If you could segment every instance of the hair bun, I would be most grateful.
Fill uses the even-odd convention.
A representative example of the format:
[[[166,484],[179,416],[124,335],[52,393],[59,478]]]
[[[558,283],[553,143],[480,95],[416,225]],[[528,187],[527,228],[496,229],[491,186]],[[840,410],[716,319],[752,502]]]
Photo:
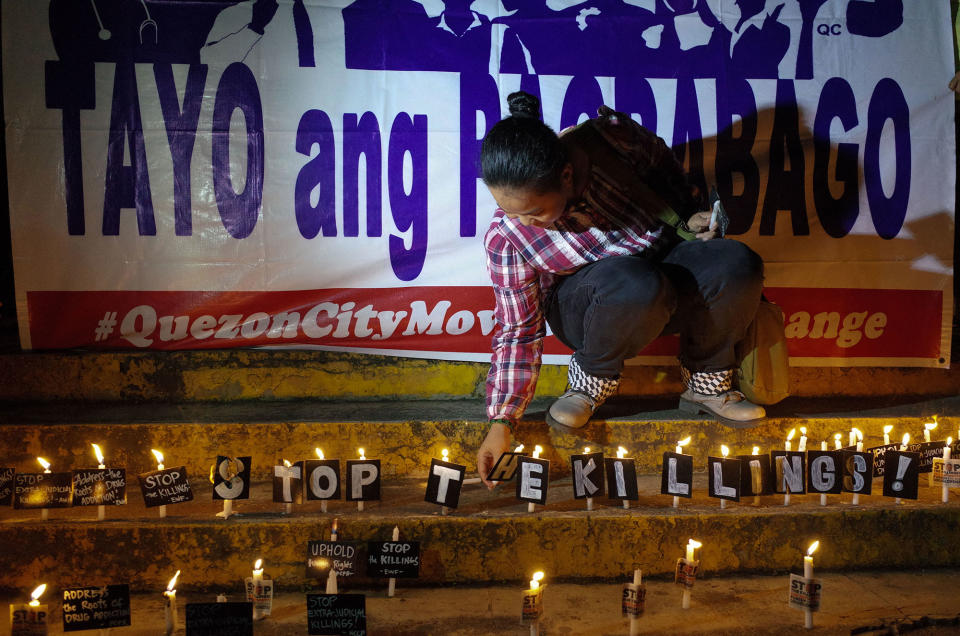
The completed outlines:
[[[529,93],[522,91],[517,91],[508,95],[507,99],[507,103],[510,114],[514,117],[540,119],[540,102],[537,97]]]

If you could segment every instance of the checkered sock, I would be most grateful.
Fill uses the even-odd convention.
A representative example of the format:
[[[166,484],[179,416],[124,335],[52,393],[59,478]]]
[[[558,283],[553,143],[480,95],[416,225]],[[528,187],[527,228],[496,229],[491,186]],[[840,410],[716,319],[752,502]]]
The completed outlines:
[[[568,368],[568,383],[570,388],[590,395],[598,406],[608,398],[616,393],[620,383],[620,377],[606,378],[594,376],[584,371],[577,362],[576,358],[572,356]]]
[[[711,372],[692,372],[681,365],[681,375],[684,383],[688,388],[696,393],[703,395],[719,395],[733,389],[734,369],[729,369]]]

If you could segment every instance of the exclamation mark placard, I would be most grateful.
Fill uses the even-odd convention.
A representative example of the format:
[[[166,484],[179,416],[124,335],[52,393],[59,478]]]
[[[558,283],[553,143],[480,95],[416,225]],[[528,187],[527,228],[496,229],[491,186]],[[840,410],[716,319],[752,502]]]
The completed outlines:
[[[883,486],[883,496],[905,499],[918,499],[919,466],[921,457],[919,453],[889,450],[885,454],[885,466]]]

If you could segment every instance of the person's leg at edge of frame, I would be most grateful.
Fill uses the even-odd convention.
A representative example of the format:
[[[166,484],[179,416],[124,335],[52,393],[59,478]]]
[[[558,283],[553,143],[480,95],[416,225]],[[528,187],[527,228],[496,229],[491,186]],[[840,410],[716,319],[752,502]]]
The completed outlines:
[[[672,285],[650,261],[634,256],[616,256],[593,263],[558,281],[547,302],[547,319],[558,338],[574,351],[568,370],[568,389],[549,408],[546,419],[550,425],[576,429],[585,425],[598,407],[609,397],[616,393],[624,360],[634,355],[660,334],[676,307],[676,295]]]
[[[761,258],[744,244],[731,240],[716,240],[704,242],[690,242],[678,246],[667,256],[661,268],[678,289],[679,305],[668,331],[675,326],[680,336],[680,352],[681,372],[686,388],[680,399],[680,409],[685,412],[713,415],[724,424],[735,427],[753,426],[766,416],[763,407],[752,403],[734,387],[736,363],[735,346],[743,337],[756,311],[762,291],[763,267]]]

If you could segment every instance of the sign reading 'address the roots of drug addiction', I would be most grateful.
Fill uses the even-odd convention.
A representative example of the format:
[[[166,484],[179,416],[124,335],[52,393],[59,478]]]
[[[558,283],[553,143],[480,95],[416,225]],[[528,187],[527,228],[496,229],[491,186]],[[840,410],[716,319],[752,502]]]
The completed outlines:
[[[131,612],[129,586],[125,584],[85,587],[64,589],[62,593],[62,617],[64,632],[117,628],[131,625]]]

